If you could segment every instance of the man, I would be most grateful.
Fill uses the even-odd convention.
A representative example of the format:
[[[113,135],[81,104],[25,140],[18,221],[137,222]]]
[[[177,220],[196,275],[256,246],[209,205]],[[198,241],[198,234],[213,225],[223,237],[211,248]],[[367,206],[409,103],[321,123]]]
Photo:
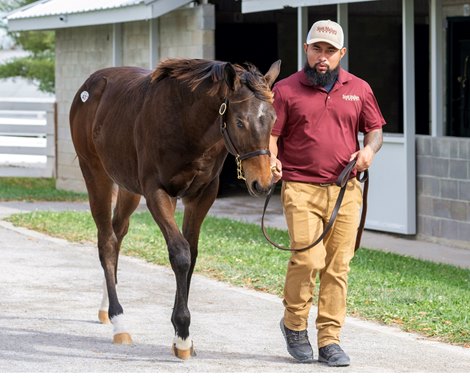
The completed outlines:
[[[277,83],[274,88],[277,117],[270,140],[271,163],[275,181],[283,180],[281,196],[292,248],[303,248],[318,238],[329,219],[340,190],[334,183],[344,167],[353,159],[357,160],[355,170],[348,182],[341,207],[333,226],[322,242],[307,251],[293,252],[288,264],[284,292],[284,315],[279,326],[286,340],[288,352],[300,362],[313,362],[313,353],[307,333],[309,311],[312,305],[316,276],[320,278],[316,324],[319,353],[318,360],[332,366],[348,366],[351,360],[339,345],[340,331],[346,315],[347,278],[350,260],[353,256],[362,203],[362,188],[355,175],[369,168],[382,143],[382,128],[385,123],[372,90],[366,82],[341,68],[340,63],[346,52],[342,27],[329,19],[315,22],[309,31],[304,48],[307,58],[304,69]],[[358,132],[364,133],[364,148],[359,147]]]

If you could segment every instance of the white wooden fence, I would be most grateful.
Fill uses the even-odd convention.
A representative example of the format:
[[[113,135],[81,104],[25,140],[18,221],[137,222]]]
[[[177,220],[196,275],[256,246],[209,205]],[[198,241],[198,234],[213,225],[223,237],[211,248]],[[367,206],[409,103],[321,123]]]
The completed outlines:
[[[57,149],[56,128],[56,104],[54,99],[22,99],[0,98],[0,177],[56,177],[56,153]],[[17,158],[14,163],[10,162],[5,157],[13,157]]]

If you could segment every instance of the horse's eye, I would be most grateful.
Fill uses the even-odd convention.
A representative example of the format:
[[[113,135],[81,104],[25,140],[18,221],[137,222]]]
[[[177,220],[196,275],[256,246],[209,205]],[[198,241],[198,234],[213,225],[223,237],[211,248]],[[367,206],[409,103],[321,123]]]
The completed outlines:
[[[243,128],[244,126],[243,122],[241,120],[237,120],[237,123],[236,124],[238,128]]]

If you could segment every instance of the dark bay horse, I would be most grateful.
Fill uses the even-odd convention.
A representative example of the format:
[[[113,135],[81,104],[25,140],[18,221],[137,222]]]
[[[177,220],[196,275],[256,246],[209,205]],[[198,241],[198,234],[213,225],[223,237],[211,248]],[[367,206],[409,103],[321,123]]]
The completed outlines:
[[[116,290],[118,257],[121,243],[128,230],[130,217],[144,195],[148,208],[163,234],[168,248],[170,262],[176,278],[176,294],[171,320],[175,330],[173,351],[178,358],[186,359],[194,353],[192,341],[189,336],[190,314],[188,307],[188,297],[191,278],[198,253],[198,242],[201,225],[217,194],[221,169],[228,151],[236,156],[240,171],[243,171],[249,193],[255,195],[265,195],[271,186],[272,176],[269,159],[269,136],[275,117],[271,87],[280,72],[280,61],[275,62],[264,76],[252,65],[241,66],[225,62],[195,59],[171,59],[163,62],[153,71],[132,67],[106,68],[93,73],[80,88],[74,98],[70,111],[71,135],[88,192],[91,212],[97,227],[99,256],[105,278],[103,301],[99,313],[100,322],[112,321],[114,332],[114,342],[124,344],[132,341],[124,319],[124,314]],[[184,206],[184,221],[180,232],[174,218],[177,198],[182,198]],[[113,188],[116,184],[118,189],[116,202],[113,211]]]

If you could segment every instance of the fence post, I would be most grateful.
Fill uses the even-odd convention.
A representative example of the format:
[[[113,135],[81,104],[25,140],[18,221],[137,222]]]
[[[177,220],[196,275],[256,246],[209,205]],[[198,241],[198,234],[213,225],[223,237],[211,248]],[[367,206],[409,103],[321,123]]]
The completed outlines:
[[[46,113],[47,135],[46,133],[47,145],[47,161],[46,165],[48,172],[51,172],[53,178],[57,178],[57,122],[56,113],[57,105],[55,102],[47,109]]]

